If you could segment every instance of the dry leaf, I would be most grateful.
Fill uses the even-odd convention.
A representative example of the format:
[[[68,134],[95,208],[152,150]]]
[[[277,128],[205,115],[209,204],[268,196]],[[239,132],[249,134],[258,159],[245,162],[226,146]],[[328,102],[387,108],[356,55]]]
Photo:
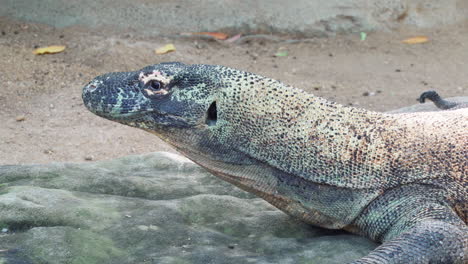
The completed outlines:
[[[365,32],[360,32],[360,37],[361,41],[365,41],[367,37],[367,33]]]
[[[194,35],[204,35],[211,36],[218,40],[226,40],[228,37],[228,35],[224,33],[218,32],[197,32],[195,33],[191,33]]]
[[[36,55],[51,54],[55,53],[59,53],[65,50],[66,46],[58,45],[52,45],[54,46],[49,46],[35,49],[33,52]]]
[[[288,56],[288,52],[286,51],[280,51],[278,52],[273,56],[278,57],[283,57]]]
[[[418,37],[414,37],[403,40],[402,42],[408,44],[415,44],[424,43],[429,41],[428,37],[424,36],[416,36]]]
[[[159,55],[164,54],[171,52],[176,51],[176,49],[174,45],[172,44],[168,44],[164,46],[159,48],[155,49],[155,53]]]
[[[231,37],[230,38],[225,40],[226,42],[231,43],[235,42],[236,41],[241,38],[242,34],[238,34],[236,35],[235,35]]]
[[[21,116],[17,116],[16,119],[17,122],[25,121],[26,119],[27,118],[23,115],[19,115]]]

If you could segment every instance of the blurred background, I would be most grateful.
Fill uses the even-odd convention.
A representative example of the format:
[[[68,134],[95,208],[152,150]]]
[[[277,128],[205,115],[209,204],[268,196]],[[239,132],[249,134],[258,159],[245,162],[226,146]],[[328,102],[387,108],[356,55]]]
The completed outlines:
[[[91,79],[106,72],[135,70],[147,65],[167,61],[226,65],[270,77],[342,104],[379,111],[386,111],[417,103],[415,99],[425,90],[436,90],[444,97],[466,95],[468,90],[468,0],[334,0],[324,1],[300,0],[296,1],[262,0],[225,1],[203,0],[197,1],[175,0],[40,0],[0,0],[0,164],[43,163],[58,161],[92,161],[160,150],[173,151],[152,135],[96,117],[83,108],[80,89]]]

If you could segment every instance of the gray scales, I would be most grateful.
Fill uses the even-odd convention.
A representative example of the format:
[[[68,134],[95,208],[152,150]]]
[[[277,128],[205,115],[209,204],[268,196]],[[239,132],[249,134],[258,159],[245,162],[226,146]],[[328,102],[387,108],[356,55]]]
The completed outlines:
[[[332,229],[341,229],[370,238],[383,244],[366,256],[351,263],[466,263],[468,250],[467,203],[468,109],[459,104],[444,101],[433,93],[423,94],[419,100],[432,99],[439,107],[452,109],[436,112],[385,114],[341,105],[307,93],[272,79],[222,66],[210,65],[187,65],[180,63],[162,63],[131,72],[109,73],[96,78],[83,88],[83,99],[87,109],[100,116],[124,124],[143,129],[158,136],[173,146],[181,153],[216,176],[262,198],[286,213],[312,225]]]

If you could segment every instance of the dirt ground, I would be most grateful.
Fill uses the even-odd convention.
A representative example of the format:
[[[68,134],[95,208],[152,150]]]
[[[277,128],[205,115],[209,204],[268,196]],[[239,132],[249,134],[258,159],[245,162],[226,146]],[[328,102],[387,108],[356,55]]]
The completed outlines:
[[[280,80],[286,83],[340,103],[380,111],[390,110],[416,103],[415,99],[425,90],[435,89],[445,97],[468,95],[468,23],[430,30],[409,29],[404,31],[380,33],[369,33],[365,41],[360,40],[359,34],[339,35],[335,37],[311,39],[293,43],[261,38],[247,39],[237,44],[229,44],[212,40],[192,38],[167,39],[158,37],[149,38],[140,37],[136,32],[106,33],[105,29],[98,31],[75,27],[57,29],[42,25],[22,23],[0,18],[0,164],[48,163],[53,162],[83,162],[87,160],[103,160],[126,155],[172,149],[151,134],[102,119],[88,112],[81,102],[81,88],[94,77],[106,72],[135,70],[147,65],[167,61],[180,61],[186,63],[220,64],[245,70]],[[39,56],[31,54],[34,48],[54,44],[66,45],[67,49],[63,53]],[[400,43],[403,38],[426,34],[431,40],[423,44],[411,45]],[[154,49],[168,43],[174,43],[178,51],[163,55],[154,55]],[[289,55],[282,57],[273,57],[279,51],[287,51]]]

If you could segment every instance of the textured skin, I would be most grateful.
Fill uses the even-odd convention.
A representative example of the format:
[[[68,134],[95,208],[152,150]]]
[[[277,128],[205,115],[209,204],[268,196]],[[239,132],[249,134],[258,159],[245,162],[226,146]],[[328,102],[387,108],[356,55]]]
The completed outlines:
[[[134,72],[112,73],[97,77],[83,89],[83,100],[89,110],[102,117],[154,133],[215,175],[247,191],[254,193],[290,215],[317,226],[334,229],[344,229],[384,243],[367,256],[352,263],[467,263],[468,235],[467,175],[468,171],[468,108],[447,111],[398,114],[385,114],[344,106],[315,96],[265,77],[220,66],[165,63],[150,66]]]

